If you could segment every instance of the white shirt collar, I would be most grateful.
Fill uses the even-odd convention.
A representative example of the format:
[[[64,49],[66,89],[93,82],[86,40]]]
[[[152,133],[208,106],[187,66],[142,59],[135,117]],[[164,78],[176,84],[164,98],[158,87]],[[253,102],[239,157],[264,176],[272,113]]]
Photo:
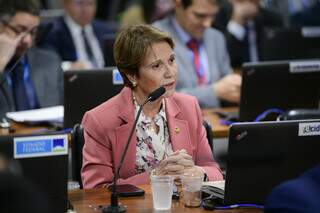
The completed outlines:
[[[86,32],[86,33],[91,32],[93,32],[93,29],[91,24],[89,24],[83,27],[81,26],[73,20],[70,16],[66,14],[64,17],[66,23],[69,28],[73,33],[80,34],[83,28]]]
[[[184,43],[186,43],[192,39],[192,36],[182,28],[182,27],[177,21],[176,17],[174,16],[173,15],[172,20],[173,26],[177,32],[178,34],[178,35],[183,42]]]

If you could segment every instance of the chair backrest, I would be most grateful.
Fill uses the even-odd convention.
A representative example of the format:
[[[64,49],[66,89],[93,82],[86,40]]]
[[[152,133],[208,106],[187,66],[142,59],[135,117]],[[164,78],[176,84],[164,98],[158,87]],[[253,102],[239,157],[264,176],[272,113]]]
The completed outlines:
[[[205,127],[208,141],[209,145],[211,149],[213,155],[213,134],[211,125],[206,121],[203,121],[203,126]]]
[[[73,180],[78,181],[81,189],[83,187],[81,178],[82,158],[83,160],[82,149],[85,141],[84,138],[84,130],[81,124],[77,124],[73,127],[72,136],[72,165],[73,169],[72,170],[73,175]],[[203,124],[206,130],[207,137],[210,148],[213,155],[213,134],[211,125],[207,122],[203,120]]]
[[[81,173],[82,163],[82,150],[84,143],[84,132],[83,128],[81,124],[77,124],[73,127],[72,136],[72,172],[73,180],[78,181],[79,183],[81,189],[82,187]]]

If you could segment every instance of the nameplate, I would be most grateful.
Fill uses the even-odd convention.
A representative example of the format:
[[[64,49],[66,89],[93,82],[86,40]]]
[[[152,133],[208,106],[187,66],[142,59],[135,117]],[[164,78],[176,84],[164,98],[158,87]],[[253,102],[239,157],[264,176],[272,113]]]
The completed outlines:
[[[113,84],[115,85],[119,85],[123,84],[123,80],[121,75],[118,69],[114,69],[113,72]]]
[[[18,137],[14,138],[14,158],[17,159],[22,158],[26,158],[43,157],[48,156],[67,155],[68,153],[68,135],[66,134],[62,134],[60,135],[54,135],[38,136]]]
[[[299,136],[311,136],[320,135],[320,122],[313,122],[309,123],[299,123]]]
[[[294,62],[290,62],[289,67],[290,65],[290,72],[293,73],[298,73],[315,72],[320,72],[320,61],[298,61]]]
[[[302,27],[302,36],[306,38],[315,38],[320,37],[320,27],[316,26],[312,27]]]

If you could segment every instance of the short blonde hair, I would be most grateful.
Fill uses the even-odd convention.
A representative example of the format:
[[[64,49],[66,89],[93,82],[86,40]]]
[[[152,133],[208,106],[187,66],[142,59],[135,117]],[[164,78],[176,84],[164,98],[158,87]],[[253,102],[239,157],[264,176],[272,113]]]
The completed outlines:
[[[139,76],[139,69],[146,55],[148,49],[152,44],[160,42],[167,42],[173,50],[174,47],[174,43],[172,38],[166,33],[150,25],[133,25],[122,29],[117,36],[114,46],[114,57],[116,65],[119,70],[124,81],[125,86],[132,88],[134,87],[127,77],[127,75],[135,76]]]

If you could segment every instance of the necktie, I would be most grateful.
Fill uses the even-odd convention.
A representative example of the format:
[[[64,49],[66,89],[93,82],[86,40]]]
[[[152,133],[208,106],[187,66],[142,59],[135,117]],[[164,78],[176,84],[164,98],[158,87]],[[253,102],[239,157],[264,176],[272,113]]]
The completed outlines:
[[[243,41],[243,45],[242,52],[243,62],[249,62],[250,60],[250,54],[249,50],[250,46],[249,41],[249,28],[246,24],[245,26],[245,36]]]
[[[90,44],[88,40],[86,31],[83,28],[81,32],[83,39],[83,41],[85,46],[85,50],[87,54],[88,58],[92,64],[94,66],[92,67],[97,67],[97,63],[94,56],[93,51]]]
[[[24,68],[22,62],[19,62],[16,67],[12,73],[11,77],[12,83],[12,87],[13,97],[17,111],[26,110],[30,109],[30,105],[26,90],[24,79]]]
[[[193,53],[193,61],[197,76],[198,84],[198,85],[202,85],[206,83],[205,71],[204,70],[203,66],[201,65],[199,49],[199,44],[197,40],[193,39],[191,39],[188,43],[187,41],[187,46]]]

